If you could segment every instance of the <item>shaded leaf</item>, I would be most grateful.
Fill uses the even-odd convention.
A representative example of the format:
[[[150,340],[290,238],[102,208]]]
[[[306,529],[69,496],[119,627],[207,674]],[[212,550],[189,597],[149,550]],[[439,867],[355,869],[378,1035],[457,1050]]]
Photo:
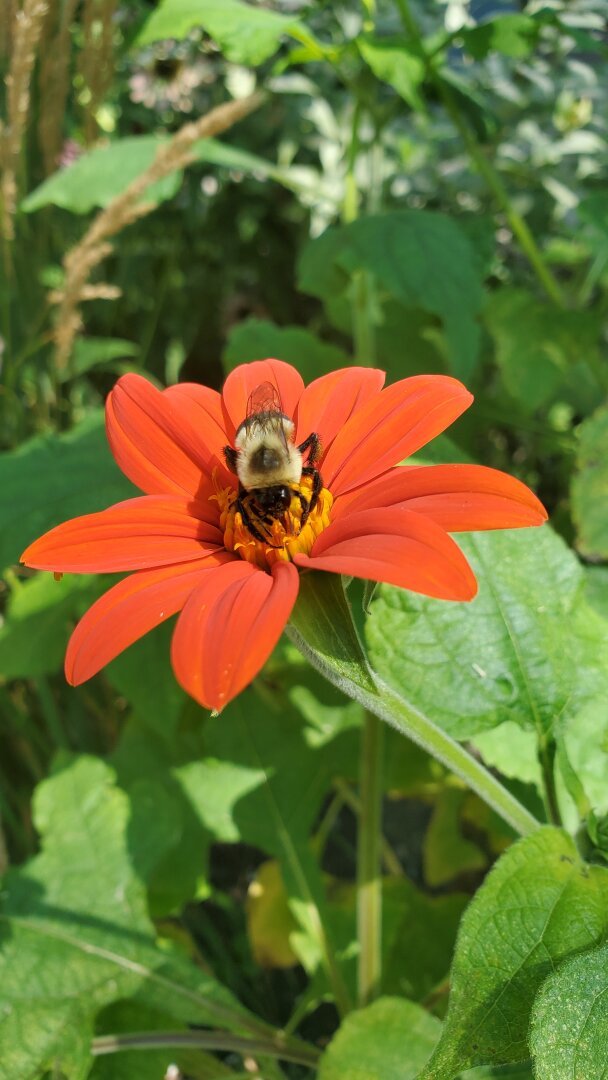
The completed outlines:
[[[608,945],[604,944],[600,949],[577,956],[565,963],[545,981],[534,1004],[530,1041],[537,1080],[589,1080],[608,1076],[608,1011],[606,1004],[608,997]]]
[[[51,574],[40,573],[27,580],[11,593],[6,613],[0,629],[0,672],[5,678],[32,677],[51,673],[62,667],[66,646],[75,621],[102,591],[103,586],[98,579],[90,575],[75,576],[67,575],[57,582]]]
[[[3,455],[0,459],[0,486],[3,492],[2,506],[0,510],[0,566],[5,567],[17,561],[27,545],[49,528],[73,516],[103,509],[110,504],[133,496],[138,493],[119,470],[112,457],[106,441],[102,413],[95,411],[67,434],[38,436],[24,443],[19,449]]]
[[[383,881],[383,929],[384,947],[382,989],[385,994],[397,994],[420,1001],[426,998],[447,978],[452,960],[459,923],[470,897],[460,893],[432,897],[420,891],[406,878]]]
[[[517,13],[508,13],[494,18],[474,27],[468,27],[459,32],[467,51],[477,60],[484,59],[489,53],[494,51],[515,59],[521,59],[529,55],[536,45],[541,27],[539,21],[530,15]]]
[[[580,441],[577,452],[576,471],[573,476],[571,490],[573,515],[577,529],[577,547],[587,557],[598,559],[608,558],[608,406],[602,406],[577,429]]]
[[[489,298],[485,311],[485,322],[496,344],[496,356],[505,387],[527,413],[553,400],[558,388],[569,387],[576,401],[592,399],[594,388],[588,365],[599,360],[598,345],[601,324],[597,316],[587,311],[566,311],[538,301],[528,290],[502,287]]]
[[[527,1036],[532,1005],[538,989],[560,961],[603,940],[608,927],[608,870],[583,863],[571,838],[563,831],[546,827],[518,842],[502,856],[477,893],[463,918],[452,969],[449,1011],[438,1047],[420,1076],[421,1080],[451,1080],[460,1070],[483,1064],[501,1064],[528,1060]]]
[[[304,291],[328,301],[344,294],[354,273],[362,269],[370,271],[379,287],[408,307],[419,307],[440,317],[444,325],[450,360],[454,373],[466,380],[474,369],[479,345],[479,330],[477,319],[482,303],[481,266],[476,252],[465,233],[453,219],[434,211],[404,210],[377,216],[367,216],[348,225],[331,228],[304,248],[299,265],[299,286]]]
[[[416,1004],[400,998],[384,997],[365,1008],[352,1013],[345,1019],[322,1058],[319,1070],[319,1080],[414,1080],[436,1043],[441,1030],[441,1023]]]
[[[106,669],[106,676],[112,684],[128,701],[136,714],[142,717],[148,726],[156,730],[167,740],[174,731],[182,709],[188,698],[175,679],[170,662],[171,639],[174,627],[174,619],[159,625],[120,654]]]
[[[426,883],[432,887],[442,886],[451,881],[460,874],[484,869],[487,864],[487,859],[475,844],[463,836],[461,825],[461,810],[467,794],[465,789],[446,786],[439,795],[424,839],[424,871]]]
[[[227,373],[239,364],[269,357],[277,357],[297,367],[306,383],[339,367],[348,366],[348,359],[338,347],[322,341],[309,331],[299,327],[280,327],[266,320],[251,318],[236,325],[230,333],[222,358]]]

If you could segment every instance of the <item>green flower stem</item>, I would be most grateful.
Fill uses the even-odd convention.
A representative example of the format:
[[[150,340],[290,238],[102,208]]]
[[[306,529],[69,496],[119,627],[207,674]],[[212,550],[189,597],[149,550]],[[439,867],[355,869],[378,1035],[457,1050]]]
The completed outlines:
[[[358,1004],[362,1007],[372,1001],[379,993],[381,977],[382,888],[381,863],[382,839],[383,756],[384,728],[382,723],[374,713],[366,711],[362,733],[359,771],[361,810],[358,820],[357,867],[357,919],[359,950],[358,963]]]
[[[428,72],[447,112],[458,131],[472,160],[503,211],[515,236],[541,284],[549,297],[560,307],[565,307],[565,300],[560,285],[547,265],[527,223],[514,207],[500,175],[482,149],[467,122],[462,115],[450,88],[439,75],[426,51],[419,28],[412,14],[407,0],[396,0],[404,28],[427,64]]]
[[[313,1047],[307,1048],[304,1044],[294,1047],[290,1039],[281,1040],[280,1032],[274,1040],[244,1037],[220,1031],[169,1031],[133,1033],[100,1036],[92,1040],[91,1051],[93,1056],[100,1056],[130,1050],[173,1049],[183,1048],[233,1052],[255,1056],[265,1056],[309,1066],[315,1068],[319,1058],[319,1052]]]
[[[485,766],[423,713],[402,698],[370,670],[356,632],[341,580],[337,575],[321,572],[301,575],[300,593],[287,632],[294,644],[317,670],[334,685],[373,714],[395,727],[459,777],[520,835],[527,835],[539,827],[540,823],[502,784]]]

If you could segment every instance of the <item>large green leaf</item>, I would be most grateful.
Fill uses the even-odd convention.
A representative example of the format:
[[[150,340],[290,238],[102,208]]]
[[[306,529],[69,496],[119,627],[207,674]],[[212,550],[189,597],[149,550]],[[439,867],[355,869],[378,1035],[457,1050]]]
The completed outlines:
[[[5,876],[0,911],[0,1079],[37,1077],[46,1068],[62,1070],[71,1078],[85,1077],[90,1065],[89,1047],[95,1014],[108,1003],[139,993],[163,1001],[164,1009],[181,1019],[182,1013],[202,1023],[232,1023],[239,1026],[245,1016],[225,990],[201,972],[172,961],[166,952],[156,949],[154,931],[148,916],[145,889],[134,867],[148,842],[140,826],[132,827],[127,796],[115,786],[113,771],[99,760],[86,757],[62,761],[62,767],[36,790],[34,818],[42,839],[42,851],[21,870],[11,871]]]
[[[0,456],[0,487],[3,493],[0,514],[0,567],[5,567],[17,561],[27,545],[49,528],[73,516],[99,510],[113,503],[137,494],[130,482],[121,474],[112,457],[106,441],[102,413],[95,412],[65,435],[39,436],[25,443],[17,450]]]
[[[302,374],[306,382],[348,364],[348,359],[340,348],[322,341],[309,331],[300,327],[280,327],[266,320],[251,318],[236,325],[231,331],[223,356],[224,367],[228,372],[239,364],[269,357],[279,357],[283,360],[294,365]]]
[[[477,1065],[525,1061],[529,1056],[527,1037],[532,1005],[538,989],[559,963],[576,952],[590,948],[602,941],[608,929],[608,870],[583,863],[571,838],[563,831],[546,827],[515,844],[496,864],[463,917],[452,970],[450,1004],[440,1043],[425,1069],[420,1073],[420,1080],[450,1080],[462,1070]]]
[[[463,739],[508,720],[542,734],[550,731],[558,718],[564,721],[576,716],[583,705],[608,693],[608,635],[605,621],[585,602],[582,570],[574,556],[547,525],[541,529],[486,533],[457,538],[476,574],[480,594],[469,604],[452,604],[384,586],[376,593],[366,630],[373,667],[406,699],[431,716],[456,738]]]
[[[414,1080],[436,1043],[441,1030],[440,1022],[419,1006],[401,998],[383,997],[364,1009],[356,1011],[346,1018],[321,1059],[318,1080]]]
[[[534,1058],[535,1076],[539,1080],[600,1080],[608,1075],[608,944],[604,944],[601,948],[578,956],[565,963],[545,981],[534,1004],[530,1042]]]
[[[579,427],[580,440],[577,455],[577,469],[572,480],[572,509],[577,529],[577,546],[584,555],[596,559],[606,559],[608,555],[608,407],[604,405]]]
[[[112,785],[110,771],[100,762],[82,759],[44,783],[36,794],[35,819],[44,841],[43,852],[22,871],[7,875],[1,916],[4,939],[0,956],[2,1015],[0,1030],[0,1077],[33,1076],[45,1067],[70,1065],[71,1075],[85,1076],[93,1014],[104,1004],[133,992],[141,978],[137,968],[141,934],[149,932],[144,893],[131,868],[126,840],[128,802]],[[115,964],[111,954],[130,957],[128,962]]]
[[[537,300],[527,289],[503,287],[492,295],[485,309],[485,322],[496,344],[496,355],[505,387],[524,411],[531,412],[552,400],[559,389],[566,389],[575,401],[586,405],[597,391],[589,368],[600,363],[598,341],[601,330],[601,319],[588,311],[566,311]]]
[[[481,261],[465,232],[454,219],[433,211],[403,210],[379,216],[364,217],[348,225],[331,228],[304,248],[299,265],[299,284],[302,290],[329,302],[344,295],[356,271],[364,269],[372,274],[379,289],[409,307],[418,307],[439,317],[444,326],[450,360],[454,373],[466,380],[475,366],[479,344],[478,318],[483,300]]]
[[[201,27],[215,39],[227,59],[235,63],[254,66],[262,63],[277,50],[283,36],[298,26],[296,18],[236,0],[162,0],[147,20],[137,39],[137,46],[168,38],[181,39],[187,36],[194,27]]]

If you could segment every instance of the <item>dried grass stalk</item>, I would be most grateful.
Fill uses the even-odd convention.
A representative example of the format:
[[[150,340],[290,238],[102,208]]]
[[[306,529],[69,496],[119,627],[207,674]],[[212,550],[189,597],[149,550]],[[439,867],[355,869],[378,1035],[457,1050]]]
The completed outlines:
[[[64,0],[58,18],[47,20],[46,26],[49,32],[45,39],[40,58],[40,113],[38,127],[38,136],[44,162],[45,174],[48,175],[57,168],[63,137],[64,116],[69,87],[71,48],[70,28],[73,21],[79,0]]]
[[[143,196],[149,187],[173,172],[184,168],[195,160],[194,145],[201,139],[219,134],[259,107],[265,99],[265,94],[257,93],[246,98],[218,106],[196,121],[186,124],[166,143],[159,148],[151,165],[103,210],[98,213],[82,240],[66,254],[63,264],[65,276],[62,290],[49,298],[59,305],[55,329],[56,363],[58,370],[64,370],[68,363],[75,337],[81,326],[79,304],[88,297],[87,282],[92,270],[111,252],[112,246],[108,241],[128,225],[147,214],[157,206],[155,201],[143,201]]]
[[[23,0],[23,5],[15,14],[12,33],[12,53],[9,71],[6,78],[7,98],[7,116],[0,135],[0,167],[2,171],[0,181],[0,193],[2,204],[2,227],[5,236],[12,240],[14,233],[13,219],[17,201],[17,175],[24,134],[27,126],[30,98],[31,77],[36,58],[37,49],[48,8],[47,0]]]
[[[112,63],[114,31],[113,22],[118,0],[85,0],[83,15],[83,47],[79,60],[79,70],[88,91],[88,99],[85,106],[84,127],[85,142],[88,146],[95,141],[98,133],[97,112],[111,84],[113,73]]]
[[[0,0],[0,57],[10,55],[12,42],[12,34],[17,7],[17,0]]]

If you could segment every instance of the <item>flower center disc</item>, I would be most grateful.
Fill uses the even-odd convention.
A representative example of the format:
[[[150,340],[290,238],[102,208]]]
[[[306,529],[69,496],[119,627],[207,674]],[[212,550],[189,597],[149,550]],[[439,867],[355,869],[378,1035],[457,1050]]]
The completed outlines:
[[[271,523],[265,522],[256,514],[251,499],[246,507],[255,530],[267,538],[267,542],[263,542],[252,535],[243,521],[242,513],[236,508],[237,492],[231,488],[218,489],[212,499],[217,499],[220,510],[220,526],[224,532],[224,543],[227,550],[233,551],[245,560],[267,570],[278,561],[290,561],[298,552],[309,554],[317,537],[329,525],[333,497],[327,489],[323,488],[303,527],[301,521],[304,510],[297,493],[302,494],[308,503],[312,493],[312,480],[308,477],[303,477],[299,485],[294,485],[291,503],[288,509],[272,519]]]

